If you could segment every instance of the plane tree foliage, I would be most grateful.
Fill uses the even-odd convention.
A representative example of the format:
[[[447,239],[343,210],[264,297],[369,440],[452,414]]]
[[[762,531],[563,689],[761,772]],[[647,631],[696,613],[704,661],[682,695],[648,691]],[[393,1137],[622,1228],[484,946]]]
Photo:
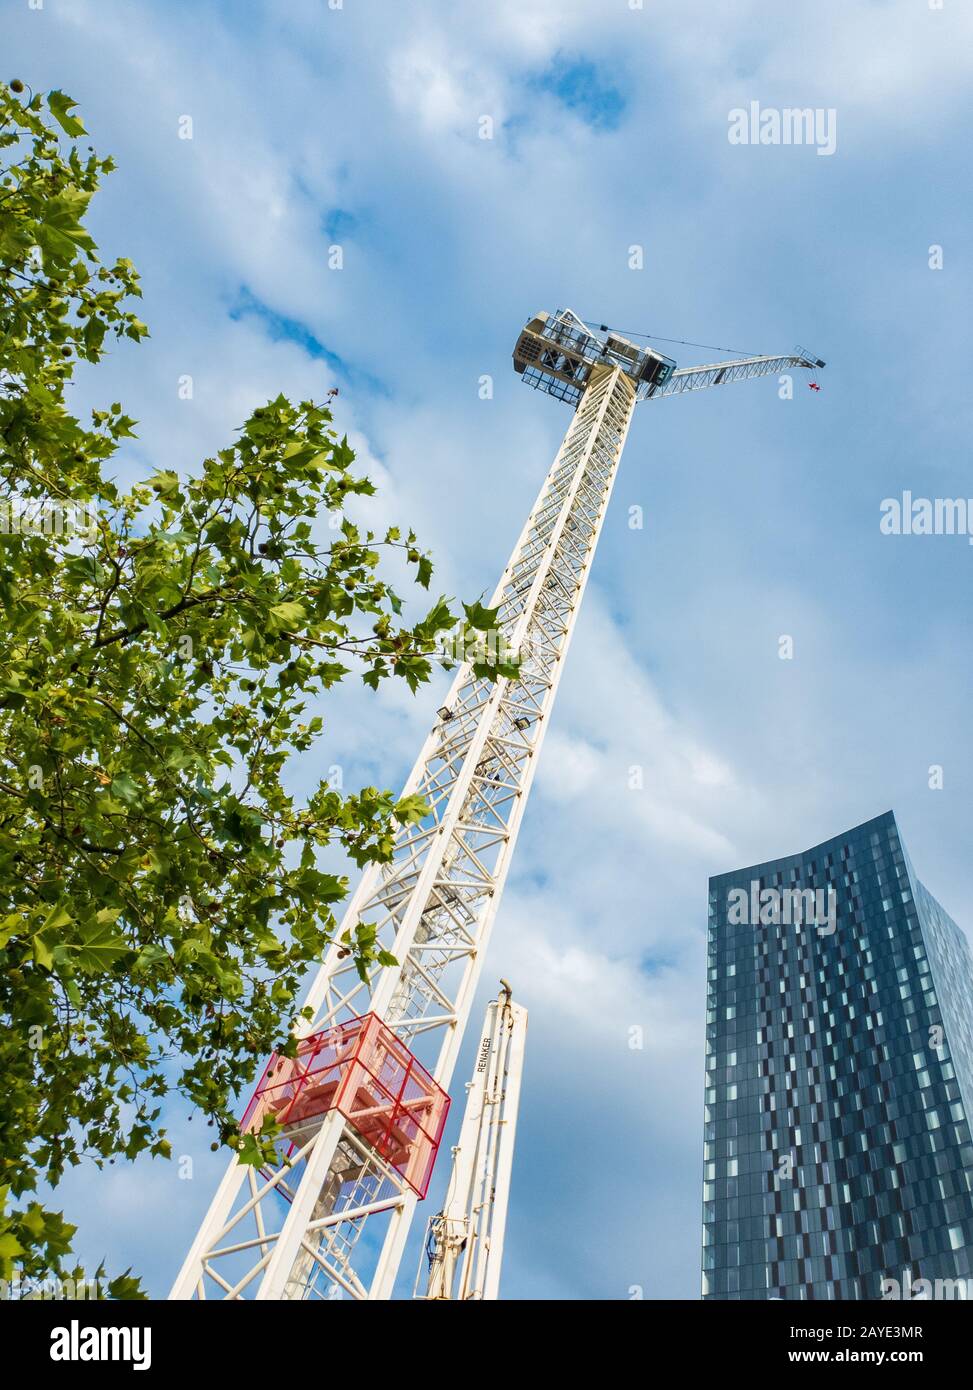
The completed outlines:
[[[136,425],[117,401],[77,418],[68,400],[80,366],[92,395],[97,365],[149,331],[134,311],[140,280],[129,260],[102,261],[88,225],[88,205],[114,164],[89,146],[74,103],[59,91],[36,95],[16,81],[0,86],[0,959],[0,1278],[38,1279],[84,1273],[70,1265],[74,1228],[44,1197],[70,1167],[171,1154],[161,1114],[166,1096],[184,1098],[213,1148],[226,1144],[253,1163],[273,1137],[240,1136],[235,1100],[269,1050],[287,1048],[305,974],[333,938],[347,880],[324,867],[337,845],[359,866],[388,860],[397,828],[423,815],[423,803],[371,787],[345,792],[318,775],[326,693],[354,672],[372,686],[398,678],[415,690],[430,677],[445,630],[465,642],[490,628],[496,615],[474,603],[458,618],[441,598],[417,621],[406,621],[389,570],[428,588],[432,566],[413,534],[393,527],[377,537],[347,514],[375,491],[334,426],[332,400],[293,402],[282,395],[255,408],[231,442],[189,472],[138,469],[125,454]],[[374,937],[363,927],[344,941],[363,971],[377,957]],[[140,1296],[128,1270],[108,1282],[110,1297]],[[502,672],[483,652],[482,674]]]

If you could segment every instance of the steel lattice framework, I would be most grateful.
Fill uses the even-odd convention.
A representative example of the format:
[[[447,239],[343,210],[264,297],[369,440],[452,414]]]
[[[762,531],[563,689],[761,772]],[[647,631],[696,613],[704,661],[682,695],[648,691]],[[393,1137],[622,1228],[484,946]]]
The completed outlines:
[[[666,358],[632,347],[632,361],[613,345],[609,357],[594,335],[580,343],[575,317],[565,310],[538,331],[543,345],[570,330],[579,404],[490,604],[498,610],[499,639],[521,657],[517,676],[490,681],[476,676],[470,663],[461,666],[403,791],[422,795],[429,807],[424,820],[399,830],[391,863],[367,868],[347,908],[342,929],[374,925],[377,944],[395,956],[398,966],[373,969],[364,981],[345,948],[331,946],[305,1001],[314,1015],[298,1029],[305,1036],[372,1012],[391,1028],[444,1088],[448,1090],[636,401],[654,398],[648,370]],[[300,1136],[275,1168],[259,1173],[232,1160],[172,1289],[171,1298],[390,1298],[417,1199],[398,1174],[338,1111],[331,1111],[310,1137]],[[659,396],[818,363],[802,356],[752,359],[682,372],[665,371]],[[546,378],[543,362],[529,378],[565,399],[562,367]]]
[[[453,1152],[453,1166],[442,1210],[428,1221],[426,1248],[413,1296],[435,1301],[484,1301],[498,1298],[527,1025],[527,1010],[512,1000],[510,986],[503,981],[500,997],[488,1004],[458,1142]]]
[[[804,361],[793,356],[761,357],[734,360],[713,364],[676,370],[664,385],[650,389],[649,400],[740,380],[745,380],[769,374],[778,374],[796,366],[806,367],[817,366],[816,362]]]

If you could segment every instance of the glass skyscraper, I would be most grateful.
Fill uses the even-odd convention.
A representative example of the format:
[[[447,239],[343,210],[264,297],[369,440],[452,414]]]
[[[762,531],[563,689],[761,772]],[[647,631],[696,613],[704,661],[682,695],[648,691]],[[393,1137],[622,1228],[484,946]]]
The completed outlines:
[[[973,958],[964,934],[915,876],[891,811],[806,852],[710,878],[709,911],[703,1218],[703,1297],[711,1299],[875,1299],[892,1295],[894,1279],[905,1296],[960,1297],[973,1291]],[[954,1281],[928,1291],[917,1280]]]

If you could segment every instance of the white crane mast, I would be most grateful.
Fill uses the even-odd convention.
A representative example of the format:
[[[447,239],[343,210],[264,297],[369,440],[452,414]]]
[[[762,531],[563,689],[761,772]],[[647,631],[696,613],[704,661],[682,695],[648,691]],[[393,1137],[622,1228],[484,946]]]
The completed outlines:
[[[512,1001],[510,988],[504,981],[500,997],[488,1004],[458,1143],[453,1152],[453,1165],[443,1209],[428,1223],[426,1255],[428,1259],[425,1293],[415,1295],[431,1300],[493,1300],[498,1298],[527,1026],[527,1010]]]
[[[404,789],[424,797],[429,811],[421,822],[399,829],[391,862],[367,867],[349,904],[340,930],[374,929],[376,945],[396,958],[397,966],[374,966],[363,981],[345,946],[330,947],[305,1000],[312,1018],[300,1021],[298,1062],[274,1060],[247,1114],[254,1128],[268,1111],[286,1120],[278,1164],[259,1173],[232,1158],[169,1295],[176,1299],[390,1298],[416,1203],[424,1193],[444,1117],[442,1094],[448,1090],[636,401],[785,369],[824,365],[809,357],[759,358],[677,374],[670,360],[610,333],[604,341],[567,310],[530,320],[514,349],[514,365],[527,381],[578,407],[491,601],[502,643],[521,658],[517,676],[489,681],[462,664]]]

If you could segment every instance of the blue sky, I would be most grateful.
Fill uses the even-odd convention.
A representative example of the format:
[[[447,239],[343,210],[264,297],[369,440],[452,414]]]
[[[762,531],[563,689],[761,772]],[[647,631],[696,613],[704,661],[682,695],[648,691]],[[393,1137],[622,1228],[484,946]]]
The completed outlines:
[[[79,384],[80,402],[120,400],[142,423],[122,469],[194,468],[263,397],[340,390],[338,418],[379,490],[375,520],[411,523],[434,552],[441,589],[468,598],[491,591],[568,420],[567,407],[525,389],[510,367],[511,345],[528,315],[562,305],[619,328],[776,353],[805,342],[829,362],[816,395],[799,379],[790,401],[772,378],[638,408],[475,1011],[506,975],[532,1014],[503,1288],[510,1297],[698,1297],[705,912],[708,875],[802,849],[892,807],[920,876],[967,931],[971,925],[970,547],[963,536],[882,536],[878,508],[886,496],[973,497],[969,458],[970,126],[973,14],[956,0],[826,0],[769,8],[752,0],[632,8],[623,0],[495,0],[488,5],[430,0],[291,0],[287,5],[206,0],[46,0],[41,10],[8,5],[3,21],[7,74],[78,99],[95,144],[120,164],[92,216],[105,253],[130,255],[142,272],[151,337]],[[74,1175],[63,1191],[86,1257],[138,1268],[163,1295],[217,1180],[207,1142],[173,1109],[174,1152],[194,1158],[191,1182],[159,1162]],[[440,693],[348,689],[331,700],[321,767],[341,762],[348,782],[401,783]],[[728,143],[728,114],[749,105],[835,109],[837,150]],[[412,1243],[398,1292],[410,1292],[419,1252]],[[644,768],[644,791],[627,789],[631,765]],[[673,347],[681,366],[713,355]],[[193,375],[194,400],[179,400],[178,379]],[[628,529],[630,506],[644,507],[644,530]],[[794,660],[778,659],[781,635],[794,637]],[[928,788],[930,765],[943,766],[943,790]],[[944,269],[929,269],[929,246],[943,247]],[[627,1047],[633,1025],[645,1029],[644,1050]],[[481,375],[495,378],[493,399],[479,399]],[[631,246],[644,247],[644,269],[629,269]]]

